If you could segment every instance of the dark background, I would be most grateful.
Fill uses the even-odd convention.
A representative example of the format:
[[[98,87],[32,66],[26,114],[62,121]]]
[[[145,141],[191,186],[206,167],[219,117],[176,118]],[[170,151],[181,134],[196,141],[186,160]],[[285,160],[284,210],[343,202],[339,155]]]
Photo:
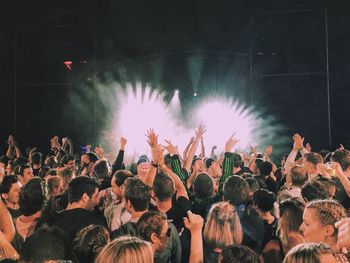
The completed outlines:
[[[78,143],[93,142],[105,123],[103,116],[96,114],[102,103],[93,96],[86,97],[85,101],[89,114],[81,118],[70,97],[72,92],[93,94],[95,79],[103,81],[107,72],[116,80],[128,79],[160,84],[170,94],[176,89],[180,89],[180,95],[184,108],[193,102],[192,94],[196,90],[200,98],[205,91],[201,89],[207,77],[221,71],[226,85],[222,92],[232,93],[245,103],[274,116],[285,126],[287,135],[297,132],[302,133],[317,151],[324,147],[334,149],[341,143],[349,147],[349,95],[350,21],[348,1],[305,0],[301,1],[271,0],[221,1],[203,0],[149,1],[139,0],[129,1],[113,0],[36,1],[15,0],[4,2],[0,10],[0,78],[1,82],[0,109],[1,116],[0,147],[3,152],[7,135],[13,133],[21,145],[46,147],[53,135],[70,136]],[[203,72],[199,79],[193,80],[186,67],[190,59],[195,57],[203,62]],[[62,63],[68,60],[73,62],[73,67],[70,71]],[[327,58],[330,72],[327,78]]]

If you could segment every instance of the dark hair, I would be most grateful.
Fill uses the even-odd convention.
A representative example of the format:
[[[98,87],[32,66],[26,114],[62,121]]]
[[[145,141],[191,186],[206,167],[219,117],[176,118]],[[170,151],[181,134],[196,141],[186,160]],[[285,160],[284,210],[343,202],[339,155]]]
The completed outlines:
[[[30,237],[28,237],[23,245],[23,249],[21,255],[21,260],[28,262],[42,263],[48,260],[66,260],[71,259],[70,250],[70,242],[66,237],[62,230],[57,227],[49,227],[45,226],[35,231]]]
[[[253,195],[253,202],[260,211],[267,212],[272,210],[274,205],[275,200],[275,196],[274,193],[269,191],[265,189],[258,189]]]
[[[130,172],[126,170],[118,170],[114,173],[113,177],[117,186],[119,187],[124,184],[125,180],[130,177],[133,177],[133,174]]]
[[[16,175],[20,175],[22,178],[24,175],[24,170],[32,167],[31,166],[29,163],[24,163],[26,164],[21,164],[16,166],[14,170],[14,172]]]
[[[350,151],[348,150],[343,149],[339,149],[334,152],[331,157],[331,160],[335,162],[338,162],[343,170],[344,171],[348,169],[350,165]]]
[[[10,192],[12,185],[18,182],[19,181],[17,176],[12,174],[10,175],[5,175],[3,178],[3,180],[0,186],[0,194],[6,193],[7,195]]]
[[[300,166],[295,166],[291,169],[290,173],[292,184],[295,186],[303,186],[306,181],[307,181],[308,177],[307,173],[305,168]]]
[[[243,161],[242,156],[238,153],[234,153],[236,152],[232,153],[233,165],[236,168],[241,167],[243,165]]]
[[[211,158],[207,158],[205,161],[206,167],[209,168],[210,168],[210,167],[215,161],[215,159]]]
[[[154,233],[158,235],[160,235],[164,224],[167,219],[167,217],[165,214],[158,211],[148,211],[142,215],[138,221],[137,226],[137,231],[140,237],[145,240],[147,241],[151,241],[151,234]]]
[[[221,263],[257,263],[259,262],[257,254],[247,246],[236,244],[225,247],[222,251],[221,254]]]
[[[258,166],[258,170],[259,169],[261,175],[266,176],[270,175],[272,171],[273,167],[271,163],[272,162],[264,161]]]
[[[174,193],[174,183],[171,177],[163,173],[158,173],[155,178],[153,185],[153,190],[157,198],[161,201],[163,201],[171,199]]]
[[[249,186],[245,179],[242,178],[238,176],[233,175],[233,176],[228,177],[225,182],[223,188],[223,196],[225,201],[229,201],[231,204],[236,206],[239,205],[244,204],[247,202],[249,194]]]
[[[88,152],[90,153],[86,153],[87,157],[89,158],[90,162],[94,163],[98,161],[99,160],[98,156],[94,153],[92,152]]]
[[[43,187],[44,182],[39,178],[34,178],[30,180],[22,187],[22,188],[19,195],[19,206],[20,206],[19,210],[21,214],[25,216],[29,216],[32,215],[41,210],[43,206],[45,201],[45,197],[44,186]]]
[[[62,178],[58,176],[52,176],[48,178],[47,183],[48,194],[51,195],[55,188],[56,189],[59,185],[60,181],[62,181]]]
[[[47,174],[50,169],[48,166],[45,166],[41,167],[38,173],[38,176],[43,179],[45,177],[46,177]]]
[[[149,186],[145,184],[142,180],[134,178],[129,178],[125,181],[124,196],[126,200],[126,201],[130,201],[132,206],[134,210],[139,212],[147,210],[149,207],[151,195],[151,191]]]
[[[47,157],[45,161],[45,165],[49,166],[52,169],[59,167],[58,166],[57,160],[56,160],[55,156],[49,156],[51,157]]]
[[[319,163],[323,163],[323,159],[321,155],[319,153],[313,152],[309,152],[311,153],[306,153],[304,156],[305,160],[315,165],[317,165]]]
[[[61,161],[60,162],[65,165],[67,165],[69,161],[75,161],[75,157],[74,155],[66,154],[61,158]]]
[[[206,173],[199,173],[196,177],[193,183],[193,187],[195,195],[200,199],[205,199],[209,198],[213,195],[214,189],[213,181],[210,176]]]
[[[249,178],[245,178],[245,179],[249,186],[250,192],[254,192],[253,193],[258,190],[260,189],[260,187],[259,183],[256,179],[252,177],[247,177]]]
[[[94,263],[95,259],[104,246],[107,245],[110,239],[108,230],[105,227],[97,225],[89,225],[80,230],[77,234],[73,242],[73,253],[76,263]]]
[[[92,196],[98,188],[98,183],[94,180],[86,176],[80,176],[73,179],[69,182],[68,189],[68,197],[69,203],[78,202],[82,197],[85,192],[91,199]]]
[[[101,180],[106,179],[104,178],[109,178],[108,170],[109,170],[107,161],[105,160],[98,160],[95,165],[93,169],[93,172],[98,179]]]
[[[31,156],[32,162],[32,164],[40,165],[42,161],[42,153],[38,152],[34,152],[34,154],[33,152]]]
[[[329,198],[329,194],[325,186],[322,184],[316,181],[311,181],[313,182],[308,182],[302,187],[301,192],[303,198],[308,202],[318,199],[327,199]]]
[[[0,158],[0,163],[6,164],[4,165],[6,166],[7,165],[10,159],[5,155],[2,155]]]

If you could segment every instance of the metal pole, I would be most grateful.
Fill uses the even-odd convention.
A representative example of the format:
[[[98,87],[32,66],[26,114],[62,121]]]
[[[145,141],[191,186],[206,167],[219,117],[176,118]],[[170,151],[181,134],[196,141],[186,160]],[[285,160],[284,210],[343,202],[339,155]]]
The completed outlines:
[[[14,27],[14,42],[13,46],[14,64],[14,91],[13,108],[13,134],[16,135],[17,114],[17,29],[18,28]]]
[[[325,24],[326,50],[326,69],[327,89],[327,95],[328,115],[328,123],[329,143],[329,149],[333,148],[332,147],[332,138],[331,121],[331,117],[330,98],[330,87],[329,68],[329,51],[328,40],[329,42],[328,35],[328,11],[326,7],[325,12]]]

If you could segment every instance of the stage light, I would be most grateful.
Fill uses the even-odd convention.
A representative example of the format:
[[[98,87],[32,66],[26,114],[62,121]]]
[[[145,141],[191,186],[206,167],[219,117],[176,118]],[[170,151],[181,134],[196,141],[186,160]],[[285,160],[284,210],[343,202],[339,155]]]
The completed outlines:
[[[63,63],[70,71],[72,68],[72,66],[73,62],[71,61],[64,61]]]
[[[195,91],[193,94],[194,97],[197,97],[197,93]]]

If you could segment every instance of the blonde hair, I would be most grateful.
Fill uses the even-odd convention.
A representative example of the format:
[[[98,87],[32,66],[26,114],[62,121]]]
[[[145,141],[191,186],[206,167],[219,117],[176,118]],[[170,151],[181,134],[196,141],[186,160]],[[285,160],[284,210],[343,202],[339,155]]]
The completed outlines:
[[[243,238],[243,234],[241,224],[235,207],[227,202],[220,202],[213,205],[208,213],[207,222],[204,229],[203,236],[204,240],[210,247],[215,248],[222,249],[230,245],[235,244],[240,244]]]
[[[289,251],[283,261],[283,263],[319,263],[320,261],[320,256],[324,254],[333,254],[332,250],[326,245],[322,243],[304,243],[296,246]]]
[[[314,200],[307,204],[306,208],[313,208],[317,210],[317,215],[322,225],[334,225],[338,221],[346,217],[346,213],[345,210],[342,205],[337,202],[338,201],[330,200]]]
[[[126,262],[133,263],[154,263],[153,258],[154,256],[152,248],[150,243],[142,240],[136,237],[122,236],[122,237],[115,239],[102,249],[95,261],[95,263],[122,263]]]

